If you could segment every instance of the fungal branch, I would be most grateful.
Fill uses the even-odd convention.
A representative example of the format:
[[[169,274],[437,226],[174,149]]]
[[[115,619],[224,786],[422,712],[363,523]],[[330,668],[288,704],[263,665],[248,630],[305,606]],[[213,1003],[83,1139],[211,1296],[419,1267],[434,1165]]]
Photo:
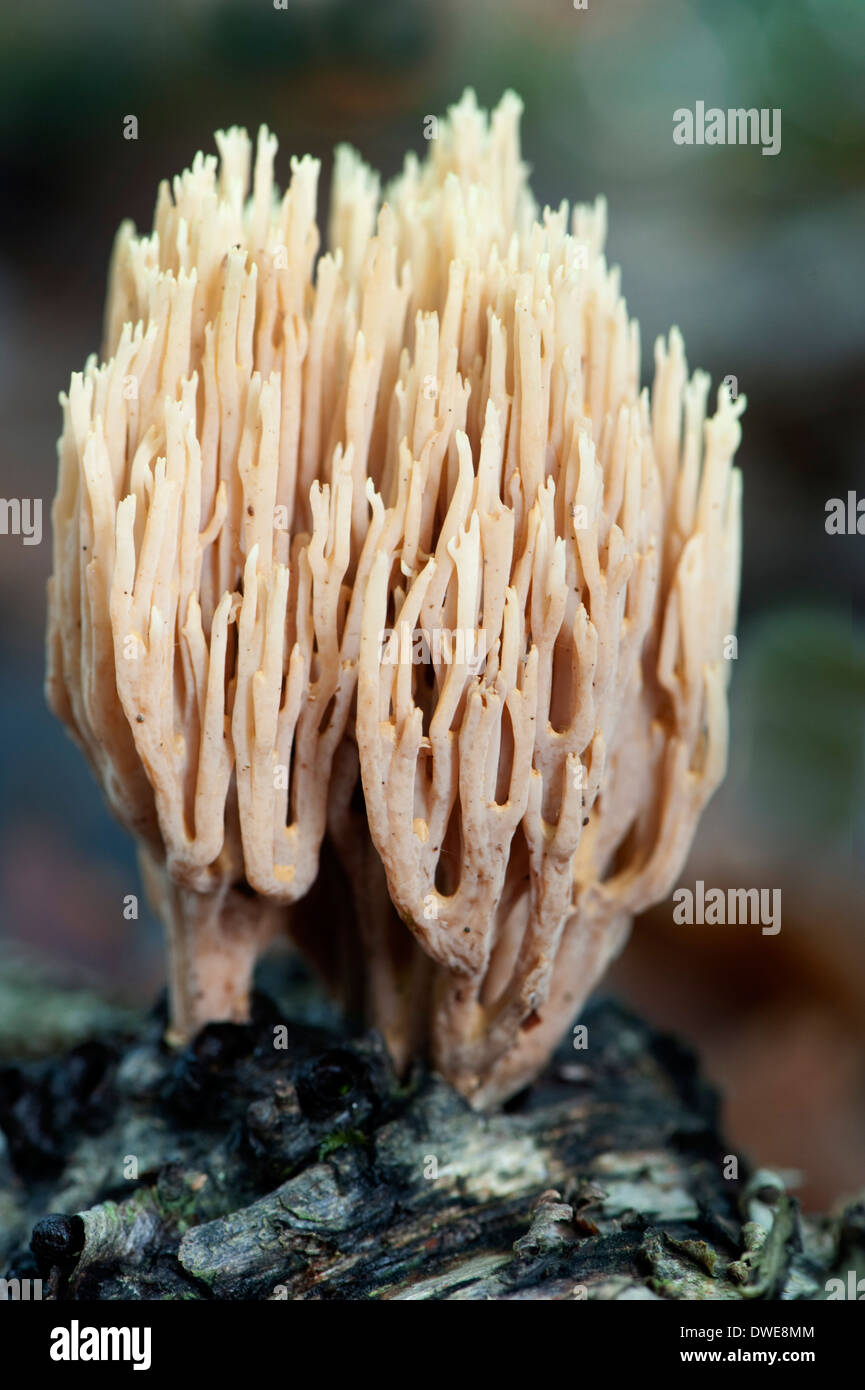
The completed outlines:
[[[64,395],[49,602],[49,701],[83,748],[115,812],[140,842],[148,887],[168,929],[173,1035],[185,1039],[209,1019],[246,1017],[254,959],[278,933],[293,932],[344,999],[359,993],[401,1066],[420,1050],[478,1106],[502,1100],[535,1074],[626,936],[631,917],[668,893],[726,760],[726,639],[736,623],[741,489],[733,464],[743,403],[720,391],[715,415],[707,419],[708,378],[688,375],[679,332],[657,343],[653,390],[641,390],[639,336],[604,254],[606,206],[537,208],[519,151],[520,101],[508,93],[489,118],[469,93],[449,113],[423,162],[411,156],[382,199],[377,178],[346,146],[336,152],[327,251],[315,221],[318,162],[294,159],[284,197],[274,187],[275,139],[262,128],[255,153],[244,130],[217,135],[218,151],[160,189],[151,236],[120,228],[111,265],[102,362],[92,358]],[[325,839],[341,862],[355,899],[343,928],[357,945],[340,960],[327,921],[311,922],[303,902],[317,881]]]

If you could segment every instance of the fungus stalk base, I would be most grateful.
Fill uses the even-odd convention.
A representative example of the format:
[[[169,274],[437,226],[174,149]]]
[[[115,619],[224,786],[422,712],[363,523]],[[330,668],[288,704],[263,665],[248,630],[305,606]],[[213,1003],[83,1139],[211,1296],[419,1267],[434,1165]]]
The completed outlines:
[[[445,978],[434,1021],[433,1064],[478,1111],[501,1105],[535,1079],[570,1028],[578,1019],[585,1003],[610,964],[626,942],[632,923],[631,915],[596,906],[593,912],[571,918],[565,930],[546,999],[530,1010],[524,1003],[519,1023],[509,1025],[507,1033],[501,1029],[505,1012],[501,1005],[485,1011],[464,983]]]
[[[255,961],[279,929],[279,907],[257,896],[251,897],[228,887],[207,895],[174,883],[163,866],[155,863],[149,855],[142,853],[142,867],[147,889],[166,929],[169,960],[168,974],[170,1025],[166,1039],[177,1046],[185,1043],[210,1022],[247,1022],[250,1017],[250,996]]]
[[[399,919],[388,894],[385,874],[369,835],[365,819],[340,806],[332,812],[333,827],[322,845],[322,868],[313,890],[291,908],[289,923],[292,942],[320,978],[343,1012],[377,1030],[383,1037],[398,1075],[404,1076],[414,1059],[425,1054],[434,964]]]

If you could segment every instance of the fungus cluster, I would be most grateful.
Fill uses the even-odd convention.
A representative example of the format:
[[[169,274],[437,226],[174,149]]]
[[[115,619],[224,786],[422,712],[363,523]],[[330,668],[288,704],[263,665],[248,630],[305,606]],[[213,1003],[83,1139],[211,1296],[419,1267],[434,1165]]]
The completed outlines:
[[[293,160],[287,193],[274,188],[275,139],[262,128],[254,155],[244,130],[217,134],[218,157],[202,157],[159,193],[151,236],[121,227],[112,259],[102,354],[73,377],[63,404],[49,602],[49,701],[86,753],[115,813],[139,840],[145,880],[168,929],[172,1031],[183,1040],[208,1020],[246,1018],[254,959],[276,934],[288,931],[383,1034],[399,1067],[421,1052],[478,1106],[509,1096],[539,1069],[641,911],[670,892],[727,755],[725,637],[734,630],[739,572],[740,480],[733,466],[742,404],[720,389],[715,414],[707,419],[708,377],[688,374],[679,333],[657,343],[652,394],[639,388],[639,335],[604,257],[605,205],[538,211],[519,155],[519,99],[508,93],[488,119],[469,92],[441,123],[424,162],[410,156],[382,202],[377,178],[348,147],[336,150],[326,253],[316,223],[317,160]],[[324,844],[341,861],[353,900],[340,923],[313,893]]]

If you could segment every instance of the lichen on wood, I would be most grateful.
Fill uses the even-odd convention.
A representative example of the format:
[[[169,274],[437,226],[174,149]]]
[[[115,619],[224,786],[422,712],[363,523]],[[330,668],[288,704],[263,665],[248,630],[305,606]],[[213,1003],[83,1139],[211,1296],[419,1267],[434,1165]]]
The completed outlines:
[[[42,1276],[47,1297],[59,1299],[394,1300],[457,1299],[724,1299],[824,1297],[827,1278],[863,1258],[863,1208],[851,1207],[839,1221],[804,1219],[776,1176],[739,1165],[740,1181],[726,1181],[730,1154],[718,1131],[718,1105],[688,1050],[608,1001],[586,1013],[586,1051],[560,1050],[542,1077],[498,1114],[481,1115],[440,1078],[418,1069],[401,1084],[377,1035],[357,1036],[292,1020],[259,994],[251,1025],[210,1025],[180,1053],[164,1044],[164,1017],[156,1012],[136,1030],[89,1040],[61,1057],[6,1066],[0,1077],[0,1113],[7,1149],[0,1157],[0,1266],[8,1277]]]

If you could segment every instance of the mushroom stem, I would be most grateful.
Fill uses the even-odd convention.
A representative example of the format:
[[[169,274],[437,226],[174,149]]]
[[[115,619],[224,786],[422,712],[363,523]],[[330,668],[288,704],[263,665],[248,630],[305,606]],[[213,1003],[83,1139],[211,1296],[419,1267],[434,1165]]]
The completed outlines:
[[[354,905],[367,965],[367,975],[364,1005],[367,1020],[384,1038],[398,1075],[405,1075],[413,1059],[426,1050],[430,1002],[434,970],[433,964],[401,922],[390,901],[384,871],[368,836],[362,852],[360,875],[353,880]]]
[[[241,1023],[249,1021],[251,984],[256,958],[277,932],[280,919],[279,906],[265,899],[222,886],[213,893],[202,893],[175,883],[147,851],[141,851],[142,870],[149,895],[166,929],[168,948],[168,977],[170,1024],[166,1039],[174,1045],[186,1044],[206,1023],[222,1021]]]
[[[294,944],[322,980],[345,1014],[361,1019],[383,1036],[398,1076],[406,1073],[412,1061],[425,1052],[434,966],[398,917],[389,898],[384,871],[372,844],[364,816],[350,812],[337,795],[331,811],[331,828],[322,846],[322,871],[310,894],[289,909],[289,933]]]

